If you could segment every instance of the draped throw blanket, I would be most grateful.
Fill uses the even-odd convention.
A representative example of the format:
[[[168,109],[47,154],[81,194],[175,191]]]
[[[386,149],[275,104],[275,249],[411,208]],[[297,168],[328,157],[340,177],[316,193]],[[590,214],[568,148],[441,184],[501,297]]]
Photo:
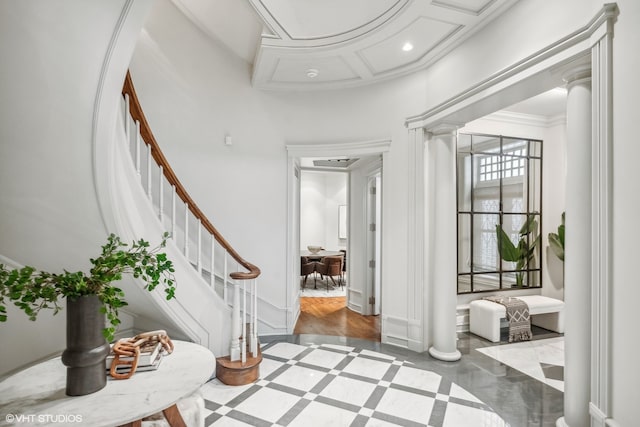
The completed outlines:
[[[505,297],[495,296],[493,297],[484,297],[483,299],[496,303],[504,305],[506,309],[506,317],[509,322],[509,342],[531,340],[532,338],[529,309],[527,304],[523,301],[517,298],[511,297]]]

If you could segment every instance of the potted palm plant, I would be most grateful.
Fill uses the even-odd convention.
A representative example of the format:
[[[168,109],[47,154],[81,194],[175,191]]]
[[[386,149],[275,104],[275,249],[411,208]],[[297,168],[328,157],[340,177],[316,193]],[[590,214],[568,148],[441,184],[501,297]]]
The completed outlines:
[[[561,223],[557,229],[557,233],[552,232],[548,234],[548,240],[550,247],[552,251],[560,260],[564,262],[564,258],[565,226],[565,214],[563,211],[561,218]]]
[[[530,214],[518,233],[520,238],[517,246],[512,242],[509,236],[502,228],[500,224],[496,224],[496,230],[498,246],[498,253],[503,260],[516,263],[516,287],[524,287],[524,277],[525,273],[523,270],[528,267],[535,254],[535,249],[540,241],[540,236],[532,237],[528,235],[536,233],[538,226],[535,214]]]
[[[119,324],[118,309],[127,305],[123,291],[115,285],[126,274],[143,281],[145,289],[152,291],[161,284],[168,300],[175,297],[175,283],[172,262],[160,250],[165,247],[169,234],[165,232],[159,245],[153,248],[143,238],[126,245],[115,233],[109,236],[100,256],[90,260],[92,266],[88,273],[64,271],[60,273],[39,271],[29,266],[18,269],[10,269],[0,263],[0,323],[7,320],[6,304],[11,302],[26,313],[32,321],[42,309],[53,309],[55,314],[61,310],[60,301],[64,297],[67,302],[67,347],[62,355],[62,361],[67,367],[67,394],[72,396],[88,394],[101,389],[106,385],[105,360],[109,350],[109,345]],[[105,317],[108,323],[105,327]]]

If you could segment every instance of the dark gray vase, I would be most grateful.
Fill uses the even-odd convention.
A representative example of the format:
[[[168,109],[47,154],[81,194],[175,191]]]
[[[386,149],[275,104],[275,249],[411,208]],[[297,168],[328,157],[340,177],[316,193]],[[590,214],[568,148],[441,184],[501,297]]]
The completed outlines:
[[[102,334],[105,324],[105,315],[100,312],[101,304],[98,295],[88,295],[72,299],[67,297],[67,322],[66,331],[67,346],[62,355],[62,362],[67,368],[66,394],[70,396],[79,396],[89,394],[98,391],[106,386],[106,367],[105,360],[111,348]]]

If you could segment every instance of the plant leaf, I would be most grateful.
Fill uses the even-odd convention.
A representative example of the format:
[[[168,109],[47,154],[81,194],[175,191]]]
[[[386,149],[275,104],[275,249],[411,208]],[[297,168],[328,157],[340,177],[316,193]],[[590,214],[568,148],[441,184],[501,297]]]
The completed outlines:
[[[504,231],[499,224],[496,227],[497,242],[498,246],[498,251],[502,259],[509,262],[517,262],[520,257],[520,251],[514,245],[509,237]]]
[[[549,233],[548,238],[549,243],[550,247],[553,252],[560,260],[564,261],[564,245],[560,238],[558,234],[554,233]]]

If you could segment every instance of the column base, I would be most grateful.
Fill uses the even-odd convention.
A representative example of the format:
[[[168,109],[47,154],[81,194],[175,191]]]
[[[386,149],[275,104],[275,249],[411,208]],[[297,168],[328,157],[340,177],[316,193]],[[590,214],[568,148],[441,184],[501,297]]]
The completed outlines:
[[[428,353],[433,357],[439,360],[446,361],[457,361],[461,358],[461,354],[457,349],[453,352],[443,352],[436,349],[433,346],[429,348]]]
[[[556,422],[556,427],[569,427],[569,425],[565,422],[564,417],[560,417]]]

